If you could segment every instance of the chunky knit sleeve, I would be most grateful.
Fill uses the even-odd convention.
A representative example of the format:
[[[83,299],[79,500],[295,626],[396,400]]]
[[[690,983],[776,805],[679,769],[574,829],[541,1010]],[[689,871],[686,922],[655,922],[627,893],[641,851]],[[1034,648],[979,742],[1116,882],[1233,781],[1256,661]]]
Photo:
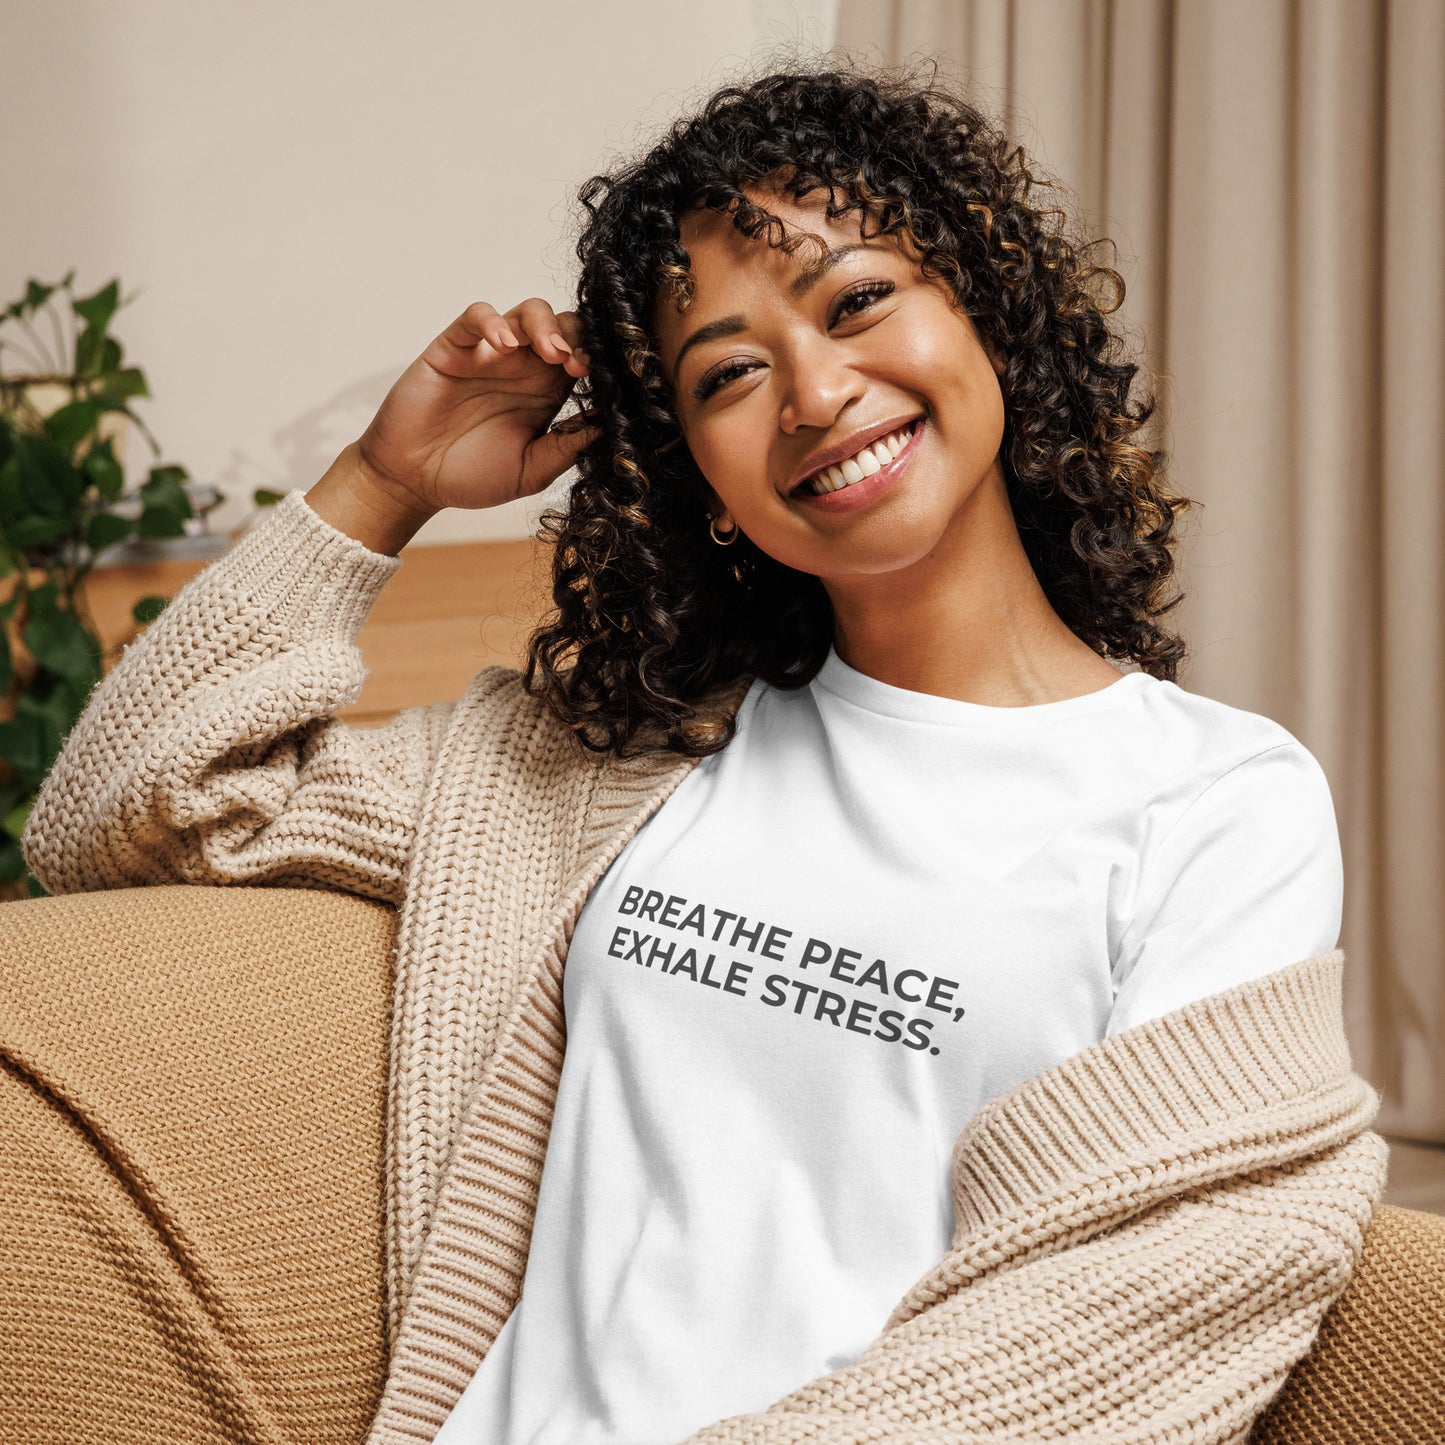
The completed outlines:
[[[156,883],[269,884],[336,889],[399,904],[424,791],[455,703],[410,707],[379,728],[354,728],[333,715],[358,697],[366,674],[355,636],[402,559],[376,553],[325,521],[294,491],[263,516],[218,559],[184,586],[96,686],[38,794],[21,841],[28,868],[48,891],[59,894]]]
[[[1343,953],[1335,950],[1117,1034],[985,1106],[961,1134],[953,1156],[957,1230],[952,1250],[901,1300],[879,1336],[848,1366],[805,1383],[763,1411],[730,1417],[689,1436],[685,1445],[864,1445],[958,1445],[1065,1440],[1096,1445],[1242,1445],[1350,1279],[1383,1187],[1389,1150],[1369,1128],[1380,1096],[1349,1068],[1338,992]]]

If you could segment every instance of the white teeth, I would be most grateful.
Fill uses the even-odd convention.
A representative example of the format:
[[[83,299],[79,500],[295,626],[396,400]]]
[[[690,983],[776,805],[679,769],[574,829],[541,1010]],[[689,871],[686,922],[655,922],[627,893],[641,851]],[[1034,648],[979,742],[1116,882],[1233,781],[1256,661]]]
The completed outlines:
[[[907,445],[915,425],[911,422],[907,427],[876,440],[853,457],[825,468],[804,484],[804,488],[815,495],[824,495],[874,474],[898,456]]]

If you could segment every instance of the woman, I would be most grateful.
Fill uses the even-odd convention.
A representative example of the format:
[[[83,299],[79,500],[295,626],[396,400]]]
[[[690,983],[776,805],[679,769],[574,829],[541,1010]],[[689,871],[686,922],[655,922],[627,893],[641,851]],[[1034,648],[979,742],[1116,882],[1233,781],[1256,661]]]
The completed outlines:
[[[578,307],[471,305],[401,377],[366,432],[304,497],[293,493],[174,601],[96,692],[31,814],[25,856],[52,892],[170,880],[342,887],[402,908],[393,1026],[387,1247],[392,1356],[371,1439],[515,1442],[1053,1438],[1239,1440],[1300,1357],[1346,1278],[1384,1174],[1373,1090],[1349,1072],[1338,1008],[1341,862],[1327,782],[1308,750],[1275,722],[1185,693],[1173,680],[1185,647],[1161,628],[1178,500],[1157,485],[1158,456],[1128,440],[1151,414],[1107,321],[1122,284],[1032,205],[1028,164],[970,104],[904,73],[818,70],[723,89],[637,163],[586,183]],[[486,506],[540,490],[576,462],[580,479],[554,516],[556,614],[532,637],[525,673],[486,668],[462,697],[360,732],[334,718],[363,677],[353,638],[408,538],[441,507]],[[584,415],[554,422],[575,390]]]

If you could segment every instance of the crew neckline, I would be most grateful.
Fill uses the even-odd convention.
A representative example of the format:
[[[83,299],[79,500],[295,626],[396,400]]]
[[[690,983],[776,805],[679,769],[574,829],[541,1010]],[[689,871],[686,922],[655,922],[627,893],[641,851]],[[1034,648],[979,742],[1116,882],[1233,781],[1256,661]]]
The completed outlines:
[[[905,689],[880,681],[849,666],[831,646],[812,684],[862,709],[897,719],[1003,729],[1047,723],[1111,707],[1130,700],[1160,680],[1141,671],[1121,673],[1118,680],[1092,692],[1046,703],[1021,706],[988,705]]]

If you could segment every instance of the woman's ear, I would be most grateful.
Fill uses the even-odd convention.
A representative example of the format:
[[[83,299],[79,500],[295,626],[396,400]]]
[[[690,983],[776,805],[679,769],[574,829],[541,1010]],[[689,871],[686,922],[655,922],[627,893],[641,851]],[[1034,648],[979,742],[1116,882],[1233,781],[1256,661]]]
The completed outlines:
[[[730,511],[715,490],[709,485],[704,484],[705,499],[704,506],[708,519],[716,520],[719,531],[726,530],[734,524]]]
[[[1007,357],[984,332],[978,323],[959,302],[953,301],[955,308],[960,310],[973,334],[974,339],[983,351],[996,375],[1001,379],[1007,367]]]

